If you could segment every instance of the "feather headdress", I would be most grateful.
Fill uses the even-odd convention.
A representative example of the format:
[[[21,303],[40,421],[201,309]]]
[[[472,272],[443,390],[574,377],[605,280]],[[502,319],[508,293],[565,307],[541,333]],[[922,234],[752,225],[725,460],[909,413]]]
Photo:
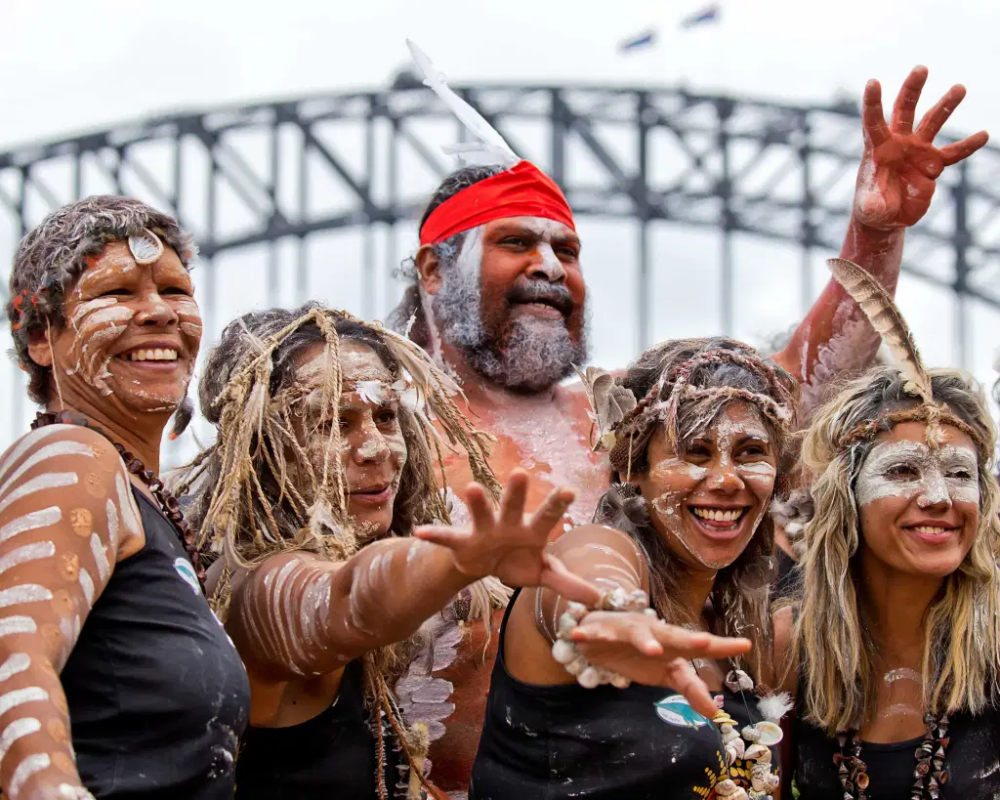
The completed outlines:
[[[932,382],[923,364],[909,327],[894,301],[872,275],[856,264],[848,260],[837,258],[827,262],[835,278],[858,304],[875,330],[889,349],[904,380],[904,391],[922,402],[919,408],[886,413],[879,418],[859,426],[848,438],[854,440],[870,438],[885,424],[893,425],[905,421],[922,421],[926,423],[926,438],[929,446],[937,447],[944,441],[944,435],[941,426],[943,422],[969,432],[969,426],[934,400]]]
[[[856,264],[846,259],[836,258],[827,262],[835,278],[860,307],[875,330],[892,353],[898,367],[906,380],[905,391],[927,403],[933,403],[933,392],[931,382],[924,367],[910,329],[894,301],[873,276]]]
[[[481,114],[449,87],[443,75],[434,65],[426,54],[412,41],[407,38],[406,42],[415,63],[423,76],[423,83],[435,93],[473,136],[473,141],[444,147],[445,153],[457,155],[466,165],[501,165],[506,168],[514,167],[521,160],[503,138]]]

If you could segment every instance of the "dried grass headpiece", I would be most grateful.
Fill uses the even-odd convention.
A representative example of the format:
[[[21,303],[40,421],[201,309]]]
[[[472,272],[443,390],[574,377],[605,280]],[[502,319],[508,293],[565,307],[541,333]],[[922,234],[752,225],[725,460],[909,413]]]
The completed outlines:
[[[674,446],[703,428],[715,418],[722,404],[734,400],[743,400],[754,404],[779,429],[787,431],[793,423],[796,392],[794,381],[782,370],[764,359],[751,347],[727,338],[725,346],[712,347],[661,373],[658,379],[641,400],[608,373],[590,367],[585,374],[577,371],[584,383],[592,408],[591,417],[597,429],[595,450],[609,449],[609,462],[626,480],[630,480],[634,454],[643,451],[658,422],[662,422],[670,443]],[[765,392],[734,386],[698,386],[697,375],[702,368],[729,363],[756,376],[768,387]],[[681,431],[680,412],[682,404],[695,404],[692,423]],[[665,349],[670,342],[658,346]]]
[[[974,429],[934,399],[932,381],[923,364],[911,331],[894,301],[873,276],[856,264],[845,259],[835,258],[827,262],[835,278],[858,304],[875,330],[892,353],[904,381],[904,391],[919,401],[920,405],[906,409],[886,410],[874,419],[860,424],[846,435],[842,441],[844,447],[874,438],[877,434],[903,422],[917,421],[926,423],[926,440],[929,447],[936,448],[945,441],[941,425],[953,426],[967,434],[981,447],[981,438]]]
[[[475,429],[454,398],[464,396],[458,386],[433,363],[420,347],[377,323],[366,323],[343,311],[314,307],[276,333],[258,340],[250,358],[232,368],[228,382],[211,405],[218,419],[218,440],[195,461],[204,464],[211,455],[218,462],[218,478],[200,526],[200,539],[225,555],[228,565],[248,568],[282,549],[308,549],[342,559],[352,555],[363,537],[352,529],[347,510],[345,478],[340,460],[339,404],[344,386],[337,321],[346,321],[370,330],[381,340],[399,366],[402,378],[390,388],[399,393],[413,417],[424,451],[435,453],[442,477],[439,484],[429,462],[424,517],[449,522],[441,446],[467,454],[473,476],[497,502],[502,488],[488,465],[490,435]],[[329,424],[322,470],[314,470],[293,425],[293,409],[306,390],[300,382],[271,391],[275,352],[289,335],[310,323],[319,329],[325,344],[325,362],[318,391],[318,419]],[[263,460],[275,478],[277,496],[266,491],[254,463]],[[292,480],[285,453],[293,453],[298,483],[306,475],[309,486],[303,487]],[[193,468],[177,490],[184,491],[200,477]],[[281,534],[291,528],[297,532],[292,540]],[[358,390],[381,391],[380,386],[362,387]],[[253,545],[247,547],[246,534],[252,535]],[[236,546],[242,532],[243,546]]]

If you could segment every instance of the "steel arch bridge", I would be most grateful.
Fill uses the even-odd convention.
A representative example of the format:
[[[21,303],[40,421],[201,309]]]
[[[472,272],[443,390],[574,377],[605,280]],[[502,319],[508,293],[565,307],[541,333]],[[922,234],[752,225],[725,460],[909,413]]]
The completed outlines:
[[[195,235],[201,249],[199,289],[209,340],[218,330],[241,268],[220,279],[220,264],[255,253],[267,302],[287,304],[308,298],[311,283],[328,272],[326,255],[313,243],[334,231],[355,229],[360,245],[353,250],[361,269],[353,271],[359,314],[380,317],[393,303],[395,291],[384,282],[406,253],[400,232],[414,233],[414,219],[437,183],[454,166],[439,147],[455,140],[457,125],[449,113],[406,72],[389,90],[339,93],[160,117],[49,143],[0,152],[0,252],[12,254],[19,238],[53,208],[94,193],[131,194],[177,216]],[[811,260],[816,252],[837,252],[846,226],[861,146],[859,109],[855,104],[793,105],[690,92],[677,88],[480,85],[456,89],[503,133],[516,151],[543,167],[563,188],[577,216],[628,220],[634,261],[634,344],[644,348],[654,335],[654,260],[649,236],[661,224],[714,230],[720,237],[717,317],[725,333],[733,331],[736,295],[733,237],[745,234],[791,244],[801,253],[800,302],[806,305],[813,296]],[[956,360],[965,363],[969,332],[964,310],[967,299],[1000,311],[1000,149],[989,146],[970,160],[946,171],[926,220],[908,234],[904,271],[951,294],[956,302]],[[15,434],[24,410],[19,380],[13,383]]]

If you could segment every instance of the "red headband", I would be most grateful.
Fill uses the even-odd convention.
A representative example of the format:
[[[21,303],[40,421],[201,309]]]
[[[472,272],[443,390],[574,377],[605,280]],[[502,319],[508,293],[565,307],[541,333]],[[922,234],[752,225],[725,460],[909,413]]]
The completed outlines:
[[[500,218],[521,217],[538,217],[557,221],[575,230],[571,209],[558,185],[530,162],[522,160],[512,168],[474,184],[445,201],[432,212],[420,230],[420,245],[437,244],[459,233]]]

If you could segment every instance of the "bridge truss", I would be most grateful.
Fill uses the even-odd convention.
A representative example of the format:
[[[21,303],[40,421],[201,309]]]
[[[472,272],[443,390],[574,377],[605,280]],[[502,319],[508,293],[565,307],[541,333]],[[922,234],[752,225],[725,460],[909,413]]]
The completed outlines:
[[[240,307],[234,297],[245,281],[260,283],[260,302],[288,304],[328,291],[351,295],[345,305],[368,317],[383,316],[399,293],[389,278],[415,240],[414,219],[441,177],[454,167],[439,146],[456,140],[456,123],[433,96],[404,74],[390,90],[338,93],[158,118],[0,153],[0,252],[12,254],[20,237],[52,209],[90,193],[125,193],[176,215],[195,235],[202,251],[197,283],[209,340]],[[656,335],[656,281],[661,261],[650,239],[660,227],[713,230],[719,245],[712,311],[723,332],[733,332],[740,298],[733,243],[744,234],[786,244],[799,252],[798,304],[805,307],[815,294],[814,256],[838,252],[847,222],[861,145],[859,112],[856,104],[793,105],[661,88],[483,85],[458,90],[508,138],[515,151],[539,164],[562,186],[579,219],[622,220],[629,237],[623,272],[633,298],[628,319],[635,353]],[[904,271],[954,298],[955,361],[966,363],[970,333],[966,302],[1000,311],[1000,149],[991,147],[945,173],[927,218],[908,235]],[[12,387],[12,436],[21,429],[25,410],[20,380],[3,381]],[[350,242],[338,234],[353,230]]]

